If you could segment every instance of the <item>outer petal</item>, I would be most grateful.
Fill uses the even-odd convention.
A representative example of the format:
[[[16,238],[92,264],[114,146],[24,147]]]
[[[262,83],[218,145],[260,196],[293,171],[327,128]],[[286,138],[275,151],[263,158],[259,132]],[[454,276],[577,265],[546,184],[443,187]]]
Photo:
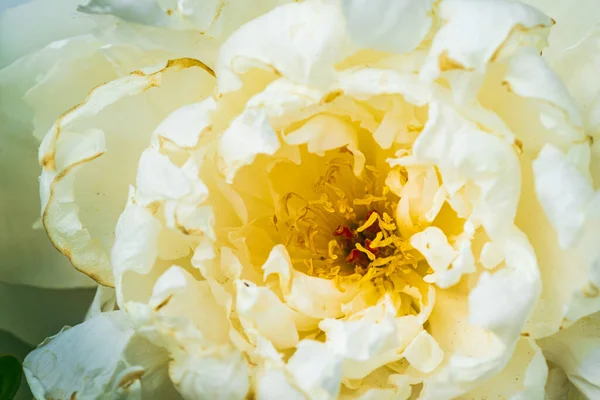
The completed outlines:
[[[239,168],[252,163],[257,155],[262,154],[272,155],[279,149],[280,145],[279,138],[270,125],[263,110],[257,109],[244,110],[242,114],[235,118],[229,127],[223,134],[219,142],[219,154],[223,164],[222,170],[226,177],[228,183],[232,183],[236,172]]]
[[[348,32],[353,41],[360,47],[398,53],[408,52],[414,49],[423,39],[430,29],[432,22],[431,14],[434,1],[430,0],[417,1],[403,0],[398,1],[390,0],[343,0],[342,5],[343,11],[346,18]]]
[[[540,110],[540,120],[544,126],[573,141],[581,141],[585,137],[582,129],[582,122],[581,111],[558,76],[545,62],[535,49],[529,48],[520,51],[510,59],[505,79],[505,85],[519,96],[534,99]]]
[[[416,141],[413,147],[414,156],[419,162],[436,164],[441,174],[443,186],[451,196],[466,185],[469,180],[477,186],[479,193],[469,197],[473,210],[469,218],[477,225],[481,223],[491,238],[500,237],[510,232],[517,209],[520,189],[520,170],[517,157],[510,145],[498,137],[480,130],[475,124],[461,116],[458,112],[442,102],[435,101],[430,103],[429,118],[423,131]]]
[[[287,364],[286,368],[298,387],[310,398],[333,399],[337,398],[339,392],[342,376],[341,359],[328,350],[325,344],[318,342],[305,339],[298,344],[296,351]]]
[[[44,167],[40,182],[44,225],[55,246],[70,258],[74,266],[106,285],[113,285],[108,259],[107,250],[113,243],[113,231],[116,219],[125,200],[125,186],[131,182],[131,163],[136,163],[136,149],[139,145],[123,145],[119,143],[126,138],[135,143],[146,138],[144,129],[149,129],[154,120],[147,116],[160,117],[155,110],[170,111],[186,99],[197,99],[201,92],[191,92],[191,86],[187,96],[183,96],[176,84],[156,97],[145,94],[158,104],[151,113],[148,108],[135,106],[129,111],[143,114],[144,122],[135,126],[136,135],[121,135],[121,130],[116,130],[114,126],[103,131],[96,128],[85,130],[79,127],[76,131],[71,127],[99,114],[105,112],[127,112],[125,98],[142,93],[149,88],[158,85],[162,76],[170,70],[181,71],[193,66],[205,67],[201,62],[186,59],[171,61],[164,67],[145,72],[140,71],[100,87],[93,91],[86,101],[58,119],[46,136],[40,148],[40,161]],[[84,165],[106,153],[107,157],[99,160],[97,170],[85,169]],[[111,201],[103,201],[102,213],[98,214],[93,205],[101,194]],[[208,81],[197,80],[204,91],[211,86],[211,77],[207,76]],[[111,175],[109,180],[105,168],[119,168],[119,174]],[[179,76],[181,85],[185,80],[186,72],[179,72],[169,76]],[[121,107],[112,109],[108,106],[120,100]],[[76,178],[74,171],[84,170]],[[104,171],[100,176],[97,171]]]
[[[334,65],[346,55],[347,46],[343,18],[341,11],[335,2],[330,2],[317,0],[285,5],[255,19],[242,27],[229,37],[220,50],[216,66],[219,92],[225,93],[239,89],[242,83],[238,76],[253,67],[267,68],[275,71],[294,82],[326,87],[333,81]]]
[[[439,7],[440,18],[446,22],[436,35],[432,44],[428,59],[421,72],[423,76],[434,78],[438,76],[440,72],[452,70],[469,70],[484,71],[489,61],[497,57],[503,47],[510,48],[520,44],[520,35],[531,35],[535,44],[543,43],[551,22],[550,18],[533,8],[517,2],[506,1],[446,0]],[[511,37],[516,40],[511,43]]]
[[[521,338],[517,344],[512,357],[502,371],[476,389],[465,394],[463,398],[474,399],[478,399],[488,397],[502,398],[516,400],[541,400],[545,399],[545,385],[548,372],[548,367],[542,351],[532,339]]]
[[[599,315],[596,314],[581,320],[572,326],[559,332],[552,336],[539,340],[538,342],[548,360],[560,366],[574,385],[589,399],[597,398],[600,394],[600,326]]]
[[[416,351],[403,356],[403,352],[415,338],[422,329],[418,319],[412,316],[401,318],[395,318],[396,310],[388,297],[385,300],[374,306],[366,309],[362,312],[352,316],[350,320],[325,319],[319,324],[319,328],[325,332],[327,336],[326,345],[335,353],[344,358],[343,371],[344,377],[351,379],[361,379],[365,377],[376,369],[388,363],[399,360],[404,356],[417,360]],[[437,363],[442,360],[438,358]]]
[[[557,233],[560,247],[564,249],[575,244],[581,236],[583,227],[588,218],[588,214],[594,198],[595,192],[589,179],[578,169],[576,164],[558,149],[551,145],[545,145],[533,164],[536,194],[547,216]]]
[[[25,375],[36,399],[77,397],[82,398],[127,398],[135,393],[172,396],[175,394],[166,375],[166,354],[148,343],[135,337],[133,330],[126,317],[121,311],[102,314],[78,326],[64,330],[60,334],[49,339],[26,357],[24,364]]]
[[[93,27],[93,23],[87,15],[72,12],[80,0],[70,0],[64,1],[59,4],[50,0],[38,0],[28,2],[17,7],[9,9],[0,14],[0,68],[33,50],[44,46],[53,41],[88,32]],[[50,13],[54,18],[47,18]]]

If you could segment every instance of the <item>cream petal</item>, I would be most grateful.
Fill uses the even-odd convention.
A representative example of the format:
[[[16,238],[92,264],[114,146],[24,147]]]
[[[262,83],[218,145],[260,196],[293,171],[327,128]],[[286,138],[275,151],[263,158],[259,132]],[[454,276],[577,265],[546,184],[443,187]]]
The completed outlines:
[[[563,369],[569,379],[586,398],[592,399],[600,396],[600,373],[598,369],[600,365],[599,359],[600,355],[600,325],[597,314],[582,319],[572,326],[558,332],[552,336],[538,340],[539,344],[548,360]]]
[[[4,11],[0,15],[0,23],[4,32],[11,32],[11,35],[4,35],[0,41],[0,69],[18,58],[36,49],[44,46],[51,42],[78,35],[87,33],[95,26],[89,17],[83,14],[72,12],[80,0],[67,0],[59,4],[50,0],[39,0],[28,2]],[[50,12],[55,18],[47,18]]]
[[[144,137],[144,130],[163,114],[167,114],[171,109],[200,95],[199,87],[212,85],[212,77],[208,76],[209,81],[203,81],[204,71],[186,71],[190,67],[204,65],[197,61],[187,59],[170,61],[165,65],[140,71],[96,88],[85,101],[57,120],[44,139],[40,148],[40,162],[44,167],[40,181],[44,225],[50,238],[55,246],[70,258],[74,266],[108,286],[113,284],[107,252],[114,240],[113,231],[117,216],[121,212],[125,198],[125,188],[130,182],[133,165],[137,160],[136,153],[139,143]],[[131,128],[131,135],[122,135],[121,126],[109,128],[110,124],[122,120],[130,112],[139,117],[143,113],[145,119]],[[94,128],[86,130],[78,125],[98,114],[106,116],[116,113],[122,117],[103,120],[101,124],[93,124],[107,127],[104,131]],[[89,204],[96,204],[101,193],[105,196],[101,215],[97,212],[98,208]],[[192,85],[181,86],[197,72],[201,73]],[[162,79],[165,85],[154,93],[144,90],[161,84]],[[135,101],[130,97],[141,94],[150,102]],[[119,173],[111,174],[105,173],[111,168],[117,168]],[[95,169],[85,168],[92,161],[97,165]],[[122,107],[108,107],[118,101]],[[104,152],[104,140],[106,140],[108,151]],[[71,128],[77,123],[77,133]]]
[[[416,48],[428,32],[432,24],[431,16],[434,0],[428,0],[416,2],[406,0],[396,1],[392,0],[343,0],[342,7],[346,21],[348,33],[352,39],[359,47],[384,51],[400,53],[408,52]]]
[[[249,338],[256,343],[256,337],[259,335],[271,341],[274,346],[279,349],[283,349],[295,347],[299,339],[291,310],[267,287],[260,287],[250,282],[244,281],[236,281],[236,311],[245,330]]]
[[[280,147],[280,142],[278,136],[270,125],[263,109],[246,109],[240,116],[236,117],[232,123],[222,135],[219,144],[219,158],[222,163],[221,169],[225,176],[227,183],[232,183],[235,175],[238,169],[253,162],[256,156],[260,154],[273,155]]]
[[[411,104],[418,106],[425,105],[430,98],[431,85],[427,82],[420,80],[418,75],[412,73],[366,67],[364,68],[344,70],[338,74],[336,85],[347,95],[361,99],[367,98],[382,94],[400,94],[404,96],[405,100]]]
[[[503,0],[497,1],[447,0],[439,5],[439,16],[445,23],[435,35],[427,60],[421,71],[421,75],[434,80],[441,72],[455,69],[466,70],[485,71],[488,62],[502,54],[501,50],[510,51],[524,43],[532,43],[539,46],[544,44],[548,29],[551,24],[551,19],[534,8],[521,3]]]
[[[85,318],[86,321],[104,312],[110,312],[116,310],[116,294],[115,289],[108,287],[98,285],[95,295],[92,302],[87,311]]]
[[[426,229],[411,236],[410,241],[411,245],[425,256],[429,265],[434,271],[436,273],[441,273],[448,269],[455,258],[457,254],[453,247],[449,244],[446,236],[440,228],[434,227],[427,227]]]
[[[600,48],[600,31],[596,28],[587,27],[582,29],[584,18],[588,24],[592,15],[597,12],[593,6],[584,3],[584,12],[578,11],[579,15],[577,20],[573,20],[573,11],[570,16],[568,10],[563,10],[558,20],[558,24],[551,34],[550,47],[543,55],[562,80],[570,93],[580,106],[583,113],[583,122],[588,134],[597,135],[600,131],[599,117],[600,89],[600,82],[594,72],[600,64],[599,52]],[[555,45],[552,39],[557,36],[569,36],[573,31],[579,31],[580,36],[576,37],[577,41],[565,49],[561,49],[559,45]],[[568,19],[569,31],[562,30],[562,18]],[[553,33],[557,29],[561,29],[560,35]],[[596,24],[600,20],[600,15],[596,15]]]
[[[509,60],[507,72],[504,79],[505,83],[510,90],[522,97],[534,99],[540,110],[540,120],[545,127],[573,141],[579,141],[585,138],[582,128],[581,112],[577,104],[571,96],[568,90],[558,76],[546,63],[536,50],[532,48],[527,48],[521,50]]]
[[[40,399],[77,397],[84,398],[127,398],[137,390],[146,396],[151,393],[157,395],[176,396],[166,374],[167,357],[164,352],[136,336],[125,314],[119,311],[103,313],[75,327],[67,329],[47,340],[39,347],[27,356],[24,362],[24,371],[31,389],[35,397]],[[73,347],[80,351],[73,352]]]
[[[195,337],[201,337],[202,343],[206,346],[227,343],[230,325],[228,320],[226,307],[220,303],[214,292],[209,281],[197,281],[191,274],[181,267],[174,265],[162,274],[155,283],[148,305],[152,309],[156,319],[166,326],[173,324],[176,328],[178,323],[185,332],[185,321],[189,323],[193,330],[198,332],[199,336],[189,333]],[[210,325],[206,325],[206,321],[211,321]]]
[[[284,138],[285,142],[291,145],[307,144],[309,152],[322,155],[327,151],[350,145],[356,147],[357,141],[357,137],[353,127],[348,123],[338,118],[325,115],[317,115],[309,120],[299,128],[287,134]]]
[[[561,151],[552,145],[546,144],[533,163],[534,178],[536,195],[559,237],[559,244],[563,249],[575,244],[581,236],[583,227],[587,219],[588,207],[592,201],[595,193],[591,183]]]
[[[413,147],[414,156],[419,162],[435,164],[441,174],[443,185],[451,195],[470,181],[477,187],[468,198],[474,207],[470,219],[481,222],[487,233],[491,238],[503,236],[510,232],[517,209],[520,189],[520,170],[518,158],[509,144],[495,136],[480,130],[476,125],[465,119],[449,106],[435,101],[430,103],[429,118],[422,133],[417,139]]]
[[[162,26],[169,25],[169,20],[167,12],[160,7],[158,1],[154,0],[139,0],[134,2],[123,0],[90,0],[89,2],[78,7],[78,11],[90,14],[108,14],[113,15],[126,21],[151,25]]]
[[[161,225],[146,208],[133,204],[126,207],[124,211],[120,217],[116,227],[116,236],[115,243],[112,250],[111,259],[117,284],[117,296],[120,305],[123,305],[122,292],[122,288],[120,284],[122,277],[127,271],[134,271],[143,274],[148,273],[152,267],[158,255],[157,248],[161,229]]]
[[[421,325],[416,318],[412,316],[396,318],[396,310],[390,299],[386,297],[383,301],[352,316],[349,320],[325,319],[319,324],[319,328],[327,334],[326,345],[336,354],[344,358],[343,369],[344,378],[355,379],[362,379],[378,368],[388,363],[399,360],[404,356],[403,351],[422,329]]]
[[[432,372],[442,361],[444,357],[444,353],[434,338],[426,331],[421,331],[406,348],[403,353],[403,355],[410,364],[413,367],[422,372],[427,373]]]
[[[271,274],[275,274],[279,276],[279,287],[282,292],[287,295],[290,290],[290,285],[293,269],[291,260],[288,252],[285,246],[280,244],[273,247],[269,254],[269,255],[262,267],[264,274],[263,278],[266,281]]]
[[[541,290],[541,285],[537,263],[534,251],[526,236],[515,227],[510,238],[504,243],[504,254],[506,267],[491,274],[486,271],[482,273],[477,284],[471,291],[469,297],[470,310],[469,315],[469,321],[474,324],[493,332],[506,343],[511,343],[518,337],[538,298]]]
[[[485,397],[508,398],[515,400],[537,399],[540,400],[545,399],[545,385],[548,372],[548,367],[542,351],[532,339],[522,338],[518,341],[512,357],[505,367],[494,377],[477,388],[465,394],[464,398],[476,399]]]
[[[318,104],[325,95],[324,91],[308,86],[297,84],[286,78],[282,77],[272,82],[263,90],[251,97],[246,104],[246,108],[263,108],[269,117],[279,117],[288,114],[292,114],[310,106]]]
[[[180,149],[192,149],[198,146],[199,139],[211,130],[212,125],[211,112],[216,109],[216,104],[213,98],[208,98],[202,101],[184,106],[174,111],[165,118],[155,130],[153,134],[153,139],[157,140],[160,146],[172,144]]]
[[[285,302],[293,309],[307,316],[319,319],[324,318],[336,318],[341,316],[342,312],[342,305],[347,302],[355,296],[358,290],[356,286],[345,287],[341,290],[337,288],[333,280],[320,278],[307,275],[297,271],[293,271],[291,282],[290,293],[284,296]]]
[[[325,1],[311,1],[284,5],[251,21],[233,33],[221,47],[216,65],[219,93],[225,93],[238,90],[242,83],[238,75],[242,74],[254,66],[273,70],[294,82],[321,87],[326,87],[333,81],[334,65],[346,55],[348,47],[343,17],[337,4]]]
[[[325,344],[315,341],[305,339],[298,344],[296,352],[289,360],[286,366],[286,370],[292,377],[298,387],[310,398],[335,399],[339,393],[342,376],[342,369],[341,358],[335,355],[327,348]]]
[[[170,376],[175,386],[184,399],[189,400],[203,398],[230,400],[244,399],[249,389],[248,369],[241,353],[237,351],[231,351],[230,353],[213,356],[196,356],[192,354],[183,356],[182,360],[174,362],[169,369]]]
[[[256,390],[256,395],[258,400],[274,400],[279,399],[300,400],[304,400],[305,396],[291,385],[286,378],[286,374],[283,370],[271,369],[259,375]]]

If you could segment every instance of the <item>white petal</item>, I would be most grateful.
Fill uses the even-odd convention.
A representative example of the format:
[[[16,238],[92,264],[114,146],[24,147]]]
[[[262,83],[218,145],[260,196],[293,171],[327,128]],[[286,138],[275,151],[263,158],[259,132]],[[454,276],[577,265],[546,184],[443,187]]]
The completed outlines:
[[[210,130],[212,123],[210,112],[216,109],[216,104],[213,98],[208,98],[202,101],[184,106],[174,111],[165,118],[156,129],[153,134],[159,141],[167,141],[182,149],[190,149],[196,147],[201,137]]]
[[[597,314],[581,320],[574,325],[538,342],[548,360],[562,368],[572,382],[586,398],[593,399],[600,396],[600,324]]]
[[[344,377],[351,379],[362,379],[379,367],[402,358],[405,347],[416,337],[422,326],[415,317],[411,316],[396,319],[396,310],[388,297],[380,303],[352,316],[350,320],[325,319],[319,324],[319,328],[325,332],[327,337],[326,345],[335,353],[344,358],[343,371]]]
[[[113,284],[107,252],[114,242],[114,225],[126,199],[126,186],[131,183],[131,175],[135,168],[140,142],[148,140],[149,127],[174,108],[198,96],[201,92],[197,85],[204,86],[204,78],[213,79],[204,70],[190,69],[204,64],[188,59],[170,61],[166,64],[140,71],[96,88],[85,101],[60,117],[49,131],[40,147],[39,158],[44,167],[40,181],[44,225],[53,244],[71,259],[74,266],[108,286]],[[132,122],[128,130],[129,135],[123,135],[120,121],[134,115],[142,121]],[[145,89],[159,85],[161,80],[173,79],[173,85],[165,85],[156,90],[157,97]],[[124,99],[138,94],[154,101],[146,102],[136,98],[135,106]],[[95,121],[93,128],[85,129],[85,122],[97,115],[103,115],[102,121]],[[102,213],[95,205],[101,195],[106,197],[103,201]],[[87,168],[89,162],[94,162],[97,168]],[[104,152],[104,138],[108,144],[108,151]],[[108,107],[118,101],[121,107]],[[198,79],[187,80],[196,74]],[[166,71],[179,72],[165,75]]]
[[[317,115],[309,120],[299,128],[287,134],[284,139],[289,144],[293,145],[308,144],[308,150],[309,152],[321,155],[330,150],[357,143],[357,138],[353,126],[338,118],[325,115]]]
[[[24,364],[24,371],[31,389],[36,398],[66,398],[76,396],[80,398],[98,398],[109,393],[116,398],[126,398],[133,391],[146,389],[146,396],[150,393],[157,395],[176,396],[166,375],[166,354],[142,339],[135,337],[133,330],[124,313],[117,311],[109,313],[103,313],[75,327],[64,330],[56,336],[49,339],[26,357]]]
[[[78,11],[93,14],[110,14],[127,21],[159,26],[164,25],[168,25],[168,14],[161,8],[156,0],[139,0],[135,1],[119,0],[91,0],[86,4],[78,7]]]
[[[496,375],[490,380],[484,383],[474,390],[468,392],[464,397],[476,399],[486,397],[504,398],[514,400],[524,400],[528,399],[537,400],[544,400],[545,385],[548,372],[548,367],[541,350],[532,339],[521,338],[517,344],[512,357],[508,364]]]
[[[306,398],[289,383],[283,370],[273,369],[267,371],[259,376],[256,391],[257,400],[275,400],[280,399],[299,400],[303,400]]]
[[[225,175],[228,183],[232,183],[236,172],[239,168],[252,163],[257,155],[262,154],[273,155],[280,147],[279,138],[270,125],[264,111],[260,109],[247,109],[242,114],[235,118],[227,130],[223,133],[219,142],[219,153],[222,164],[222,171]]]
[[[443,185],[451,195],[471,182],[476,186],[468,198],[472,204],[473,210],[470,218],[481,223],[491,238],[500,237],[510,232],[516,213],[520,190],[520,168],[518,158],[510,145],[498,137],[480,130],[473,122],[465,119],[449,106],[435,100],[429,104],[429,118],[422,133],[417,139],[413,148],[414,156],[421,162],[432,163],[437,166],[442,177]]]
[[[434,271],[436,273],[443,273],[451,264],[454,259],[457,255],[457,253],[449,243],[447,237],[441,229],[436,227],[427,227],[426,229],[411,236],[410,241],[412,246],[425,256],[429,265]]]
[[[421,331],[407,347],[402,354],[412,366],[421,372],[428,373],[432,371],[440,364],[444,357],[444,353],[437,342],[435,340],[427,331]]]
[[[320,278],[307,275],[297,271],[293,271],[290,293],[284,297],[287,304],[293,309],[307,316],[315,318],[335,318],[341,316],[341,312],[342,304],[346,303],[355,296],[358,289],[355,286],[343,288],[343,291],[337,288],[333,280]]]
[[[529,48],[520,51],[509,60],[505,81],[509,88],[519,96],[534,99],[540,110],[540,120],[545,127],[565,136],[574,142],[585,138],[582,128],[582,119],[580,109],[557,74],[549,67],[535,49]]]
[[[574,245],[581,235],[583,226],[586,222],[588,207],[595,193],[588,179],[580,173],[576,167],[562,152],[553,146],[547,143],[533,163],[536,194],[548,218],[559,236],[559,243],[562,249]]]
[[[271,341],[276,348],[281,349],[295,347],[298,342],[299,338],[294,321],[291,310],[280,301],[273,291],[266,287],[260,287],[246,281],[236,281],[237,294],[236,299],[236,310],[247,335],[256,342],[256,337],[259,335]]]
[[[454,69],[473,69],[477,71],[484,71],[488,62],[504,47],[510,48],[520,45],[519,41],[525,41],[527,35],[532,36],[528,41],[538,45],[543,43],[551,22],[550,18],[533,8],[518,2],[498,1],[447,0],[439,6],[439,16],[445,22],[435,37],[426,63],[421,71],[422,75],[434,79],[441,72]],[[514,42],[508,39],[514,36]]]
[[[334,66],[346,53],[346,41],[343,16],[337,4],[324,1],[310,1],[281,6],[243,26],[229,37],[220,50],[216,68],[219,90],[222,93],[238,90],[241,86],[239,75],[254,67],[270,68],[294,82],[323,87],[328,86],[333,80]]]
[[[515,227],[512,236],[506,240],[504,250],[506,267],[491,274],[487,271],[482,273],[477,284],[471,291],[469,297],[470,310],[469,315],[470,322],[493,332],[506,343],[510,343],[518,337],[538,298],[541,288],[535,254],[526,236]]]
[[[38,1],[20,2],[15,4],[23,3],[21,5],[4,11],[0,16],[0,23],[4,32],[11,32],[11,35],[2,35],[0,46],[2,50],[0,61],[0,69],[13,61],[31,51],[42,47],[51,42],[89,32],[94,26],[90,18],[86,15],[73,12],[80,0],[70,0],[59,3],[46,0],[36,0]],[[50,12],[55,18],[47,18]]]
[[[340,72],[337,78],[337,84],[344,93],[350,96],[358,98],[367,98],[382,94],[399,94],[403,95],[407,102],[419,106],[426,104],[430,97],[430,85],[422,80],[415,74],[390,70],[371,68],[360,68],[347,70]]]
[[[279,275],[279,281],[280,289],[284,294],[288,294],[289,292],[292,269],[293,269],[290,257],[285,246],[280,244],[272,248],[267,259],[263,265],[262,268],[264,272],[264,279],[266,280],[271,274],[275,274]]]
[[[236,351],[223,355],[197,357],[192,354],[184,356],[183,360],[172,364],[170,371],[170,375],[176,388],[186,400],[191,400],[200,398],[221,399],[225,400],[244,399],[249,389],[248,371],[242,354]]]
[[[414,49],[423,39],[431,27],[431,14],[434,0],[425,0],[416,2],[408,0],[397,1],[393,0],[344,0],[342,4],[347,23],[348,34],[359,47],[399,53],[408,52]]]
[[[312,398],[335,399],[339,393],[342,375],[341,362],[341,358],[335,355],[322,343],[305,339],[298,344],[296,351],[287,364],[286,369],[293,378],[298,386]]]

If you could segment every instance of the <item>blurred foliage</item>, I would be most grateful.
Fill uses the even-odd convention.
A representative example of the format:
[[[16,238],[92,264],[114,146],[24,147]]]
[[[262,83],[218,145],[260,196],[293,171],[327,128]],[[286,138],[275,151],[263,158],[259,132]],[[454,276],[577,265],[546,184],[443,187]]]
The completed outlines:
[[[22,367],[18,359],[10,355],[3,356],[0,356],[0,400],[12,400],[16,394],[20,386],[22,377]]]

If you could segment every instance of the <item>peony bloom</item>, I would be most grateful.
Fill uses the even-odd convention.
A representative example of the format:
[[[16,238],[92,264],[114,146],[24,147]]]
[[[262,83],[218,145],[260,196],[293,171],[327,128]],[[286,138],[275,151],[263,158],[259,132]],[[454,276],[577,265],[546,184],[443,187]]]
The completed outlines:
[[[600,202],[597,136],[600,132],[600,55],[599,9],[582,0],[575,11],[548,0],[529,5],[507,0],[354,0],[258,1],[250,9],[246,2],[94,0],[79,8],[98,28],[48,45],[32,57],[57,65],[26,96],[35,111],[35,133],[43,139],[39,148],[41,221],[53,245],[79,270],[101,284],[86,321],[47,340],[24,361],[25,373],[35,398],[280,399],[467,399],[500,398],[531,399],[600,396],[600,256],[597,247]],[[57,116],[52,99],[58,89],[71,93],[89,84],[94,73],[106,80]]]

